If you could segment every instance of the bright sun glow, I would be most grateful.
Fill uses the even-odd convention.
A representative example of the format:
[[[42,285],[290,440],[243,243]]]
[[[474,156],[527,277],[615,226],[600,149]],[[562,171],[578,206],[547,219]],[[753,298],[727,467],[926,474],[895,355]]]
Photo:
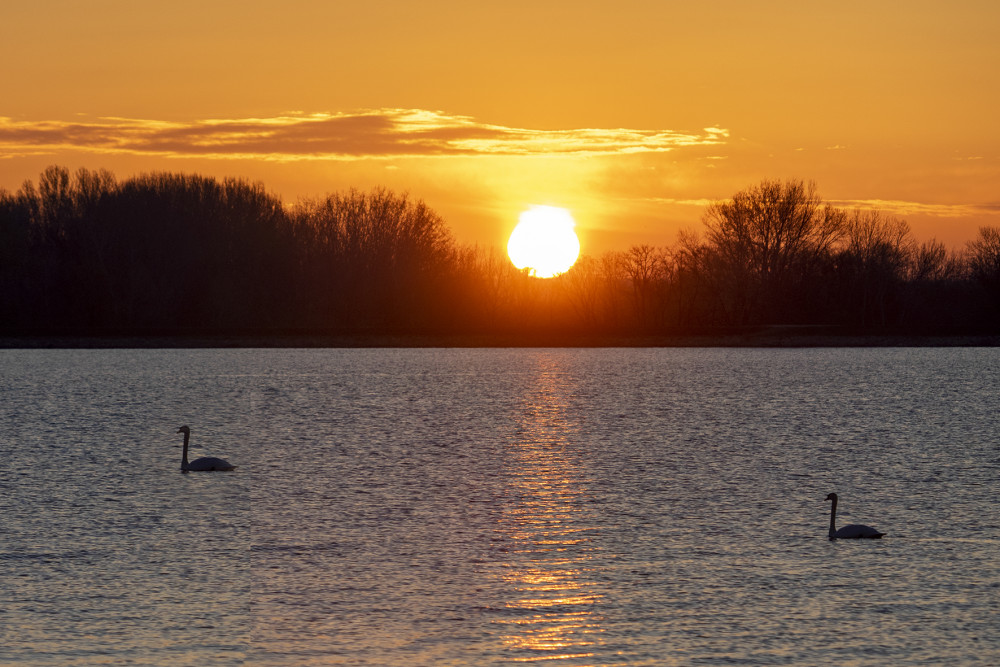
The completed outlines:
[[[510,236],[507,247],[509,258],[518,269],[529,269],[532,275],[541,278],[549,278],[567,271],[579,257],[580,247],[579,239],[574,231],[575,222],[567,209],[548,206],[534,206],[520,215],[518,224]]]

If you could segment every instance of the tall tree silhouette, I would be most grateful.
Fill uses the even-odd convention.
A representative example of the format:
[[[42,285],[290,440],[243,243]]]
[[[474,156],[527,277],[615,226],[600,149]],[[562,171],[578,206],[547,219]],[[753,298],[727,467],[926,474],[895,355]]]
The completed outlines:
[[[742,324],[784,319],[795,314],[791,307],[802,303],[794,298],[799,296],[804,279],[813,279],[816,271],[843,233],[844,214],[833,207],[823,205],[814,184],[795,180],[785,182],[764,180],[758,185],[736,193],[731,200],[710,205],[703,218],[717,288],[733,323]]]
[[[355,190],[332,194],[321,200],[300,202],[293,214],[299,236],[307,247],[306,271],[317,288],[326,291],[317,301],[320,310],[311,321],[326,328],[357,329],[386,328],[403,329],[430,325],[440,314],[434,293],[447,278],[453,260],[454,246],[451,236],[440,217],[421,201],[411,201],[407,195],[398,195],[382,187],[366,192]]]
[[[981,285],[988,295],[994,307],[1000,310],[1000,227],[984,226],[979,229],[977,237],[967,243],[967,250],[970,273],[973,279]]]
[[[596,257],[583,257],[566,273],[546,281],[517,270],[500,250],[458,247],[441,217],[420,200],[382,188],[346,191],[288,206],[257,182],[157,172],[120,180],[108,171],[69,170],[53,165],[15,192],[0,191],[0,333],[13,334],[225,335],[303,333],[600,334],[641,335],[707,331],[771,323],[834,324],[860,331],[996,332],[1000,324],[1000,229],[985,226],[960,256],[934,240],[918,246],[905,222],[876,211],[845,212],[821,201],[812,183],[764,181],[706,209],[703,235],[684,234],[674,247],[637,246]]]
[[[838,283],[842,290],[841,299],[852,326],[883,328],[898,321],[903,284],[909,267],[917,250],[907,222],[883,214],[877,210],[856,210],[845,220],[845,243],[836,256]]]

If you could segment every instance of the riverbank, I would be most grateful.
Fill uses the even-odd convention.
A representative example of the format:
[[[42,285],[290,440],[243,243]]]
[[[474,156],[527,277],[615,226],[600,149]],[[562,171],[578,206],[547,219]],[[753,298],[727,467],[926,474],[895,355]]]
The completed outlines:
[[[1000,347],[1000,335],[881,335],[816,333],[781,327],[767,327],[738,333],[711,334],[630,336],[551,334],[414,335],[253,335],[145,336],[0,336],[0,349],[145,349],[168,348],[410,348],[609,347],[747,347],[770,348],[861,347]]]

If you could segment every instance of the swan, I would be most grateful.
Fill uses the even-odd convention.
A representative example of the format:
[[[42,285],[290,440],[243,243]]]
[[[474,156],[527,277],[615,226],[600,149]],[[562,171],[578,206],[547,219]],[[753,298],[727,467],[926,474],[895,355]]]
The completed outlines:
[[[832,500],[830,520],[829,537],[830,540],[851,538],[867,538],[876,539],[881,538],[884,534],[869,526],[857,524],[846,525],[837,531],[835,524],[838,497],[836,493],[830,493],[825,500]]]
[[[214,457],[200,457],[188,463],[188,452],[190,432],[190,428],[186,425],[180,427],[177,432],[184,434],[181,468],[182,472],[193,471],[228,471],[233,470],[236,466],[223,459]]]

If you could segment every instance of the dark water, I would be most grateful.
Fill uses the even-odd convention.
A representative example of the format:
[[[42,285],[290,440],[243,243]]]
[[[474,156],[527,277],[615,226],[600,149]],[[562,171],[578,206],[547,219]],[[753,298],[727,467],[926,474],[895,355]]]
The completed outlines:
[[[1000,438],[1000,352],[992,349],[854,349],[792,350],[602,349],[598,350],[392,350],[0,351],[0,663],[31,665],[451,665],[998,664],[1000,660]],[[223,456],[239,466],[233,473],[180,473],[177,426],[190,424],[196,455]],[[830,491],[840,493],[839,523],[867,523],[887,533],[882,541],[827,541]]]

